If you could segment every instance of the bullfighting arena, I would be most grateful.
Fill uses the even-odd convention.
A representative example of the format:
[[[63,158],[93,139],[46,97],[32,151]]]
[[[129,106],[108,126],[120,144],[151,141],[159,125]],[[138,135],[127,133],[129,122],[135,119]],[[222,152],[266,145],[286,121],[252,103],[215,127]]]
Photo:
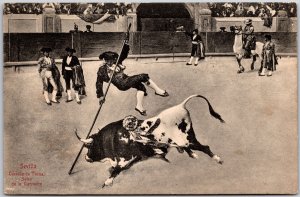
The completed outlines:
[[[20,72],[14,72],[12,68],[4,68],[4,130],[4,167],[6,192],[28,194],[192,194],[222,194],[297,193],[297,157],[297,57],[282,57],[277,68],[272,77],[258,77],[257,72],[259,65],[258,60],[254,71],[250,71],[250,60],[243,60],[243,64],[246,69],[245,73],[237,74],[238,65],[234,57],[208,57],[204,61],[200,61],[197,67],[184,65],[188,58],[159,58],[127,59],[124,63],[127,67],[126,74],[148,73],[154,81],[169,92],[170,96],[165,98],[156,96],[150,88],[144,102],[149,118],[163,110],[179,103],[192,94],[201,94],[208,98],[214,108],[227,123],[221,123],[209,115],[207,104],[201,99],[193,99],[188,104],[197,139],[203,144],[209,145],[212,151],[224,160],[223,166],[218,164],[205,154],[197,151],[199,159],[192,159],[186,153],[180,154],[174,147],[167,156],[171,163],[155,158],[140,162],[121,174],[116,178],[112,187],[100,188],[109,175],[110,163],[89,163],[84,160],[85,148],[74,169],[74,175],[67,174],[82,144],[78,140],[73,132],[76,127],[81,137],[86,136],[99,106],[95,91],[96,75],[100,61],[84,61],[83,66],[86,83],[87,97],[82,97],[82,104],[78,105],[75,101],[66,104],[66,92],[58,105],[47,106],[42,95],[42,84],[37,71],[37,66],[21,67]],[[144,119],[134,110],[136,99],[135,90],[120,92],[112,85],[94,128],[93,133],[107,124],[123,118],[131,114]],[[18,172],[38,173],[40,175],[30,176],[31,180],[25,180],[27,175],[18,175]],[[58,64],[60,71],[62,65]]]

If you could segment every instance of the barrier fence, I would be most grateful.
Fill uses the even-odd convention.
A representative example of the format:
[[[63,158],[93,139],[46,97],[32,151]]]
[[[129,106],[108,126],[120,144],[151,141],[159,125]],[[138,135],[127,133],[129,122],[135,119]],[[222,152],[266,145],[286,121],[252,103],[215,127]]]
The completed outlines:
[[[101,52],[108,51],[119,51],[124,37],[124,33],[117,32],[113,33],[109,32],[103,32],[99,33],[4,33],[4,61],[7,62],[30,61],[36,60],[41,56],[40,49],[43,47],[50,47],[53,49],[52,56],[59,59],[66,55],[65,48],[68,47],[74,47],[77,51],[76,55],[81,58],[98,57]],[[182,32],[131,32],[129,41],[131,49],[130,54],[135,55],[160,54],[167,54],[174,53],[175,55],[179,53],[189,53],[191,49],[191,42],[189,37]],[[200,34],[206,49],[206,53],[217,54],[230,54],[233,52],[234,34],[230,32],[209,32]],[[297,53],[297,32],[272,32],[268,33],[264,32],[262,33],[255,33],[257,40],[263,42],[265,34],[270,34],[276,45],[276,53]]]

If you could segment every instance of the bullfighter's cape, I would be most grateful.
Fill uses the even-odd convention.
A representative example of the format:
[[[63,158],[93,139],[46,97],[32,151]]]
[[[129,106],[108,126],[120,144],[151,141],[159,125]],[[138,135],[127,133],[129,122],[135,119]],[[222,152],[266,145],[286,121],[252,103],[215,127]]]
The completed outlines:
[[[78,87],[78,93],[81,95],[86,95],[85,86],[85,81],[82,67],[81,65],[77,65],[73,67],[73,87]]]
[[[52,69],[52,74],[54,81],[57,86],[57,96],[60,97],[62,96],[62,92],[64,91],[62,84],[60,80],[61,74],[60,76],[60,72],[56,65],[54,65]],[[53,92],[53,87],[50,82],[49,84],[48,82],[48,92],[51,93]]]

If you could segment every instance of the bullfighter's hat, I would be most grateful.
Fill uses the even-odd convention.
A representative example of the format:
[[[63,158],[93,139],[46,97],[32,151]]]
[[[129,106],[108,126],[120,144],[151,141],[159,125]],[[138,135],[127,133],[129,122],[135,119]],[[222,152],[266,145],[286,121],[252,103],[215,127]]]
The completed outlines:
[[[53,50],[51,48],[43,47],[40,51],[44,53],[45,52],[51,52]]]
[[[69,52],[76,53],[76,50],[72,48],[68,47],[65,49],[68,53]]]
[[[192,31],[198,33],[198,29],[195,29]]]
[[[86,25],[86,28],[89,29],[91,28],[91,25]]]
[[[251,24],[252,24],[252,19],[246,19],[245,22],[246,25]]]
[[[107,60],[117,60],[118,58],[118,54],[114,52],[110,51],[106,51],[108,52],[105,52],[99,55],[99,59],[102,60],[102,59]]]

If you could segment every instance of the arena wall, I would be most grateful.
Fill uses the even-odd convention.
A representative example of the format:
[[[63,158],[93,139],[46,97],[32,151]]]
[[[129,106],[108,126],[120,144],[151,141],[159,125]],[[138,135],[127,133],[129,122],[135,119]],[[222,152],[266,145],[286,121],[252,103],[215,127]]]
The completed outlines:
[[[41,54],[39,51],[42,47],[52,47],[54,57],[61,58],[66,54],[64,50],[67,46],[74,47],[77,51],[77,57],[97,57],[102,52],[109,50],[119,52],[121,47],[124,36],[124,33],[112,33],[104,32],[102,33],[79,33],[75,34],[67,33],[33,33],[35,34],[28,33],[4,34],[4,61],[8,61],[12,62],[17,61],[28,61],[37,60]],[[173,32],[130,32],[130,43],[131,49],[130,54],[140,55],[138,54],[149,54],[184,53],[189,53],[191,49],[191,39],[181,32],[177,33]],[[214,54],[232,54],[232,48],[234,40],[234,34],[229,32],[208,32],[206,33],[201,33],[202,38],[206,48],[206,52]],[[270,32],[276,45],[276,49],[277,53],[297,53],[297,32]],[[257,40],[263,42],[265,33],[255,33]]]
[[[100,24],[92,24],[86,22],[75,15],[65,15],[45,14],[41,15],[29,14],[17,14],[3,15],[3,33],[28,33],[57,32],[68,33],[69,31],[74,29],[74,22],[79,26],[79,30],[84,31],[87,24],[91,25],[94,32],[122,32],[126,31],[128,24],[131,23],[132,27],[131,31],[137,31],[138,19],[136,13],[130,13],[126,16],[119,16],[115,22],[104,22]],[[202,30],[214,32],[219,32],[221,27],[225,27],[226,31],[230,31],[228,27],[236,25],[244,25],[245,17],[210,17],[211,19],[208,27],[205,28],[201,27],[203,17],[207,20],[208,15],[203,15],[197,14],[197,18],[185,19],[174,19],[172,24],[167,24],[164,19],[155,18],[151,20],[146,18],[140,20],[144,20],[143,27],[146,31],[173,29],[176,28],[171,26],[181,25],[189,23],[185,25],[188,29],[195,25]],[[297,18],[277,17],[273,17],[273,24],[271,28],[263,26],[263,20],[258,17],[252,17],[253,23],[256,32],[297,32]],[[154,26],[158,24],[164,24],[168,27],[161,28]],[[161,22],[157,22],[158,19]]]
[[[43,32],[43,15],[29,14],[12,14],[8,15],[3,15],[3,32],[6,33],[10,32],[21,33],[32,33]]]
[[[115,22],[104,22],[100,24],[94,24],[86,22],[75,15],[65,15],[45,14],[41,15],[31,14],[17,14],[3,15],[3,32],[6,33],[41,33],[45,32],[50,33],[68,33],[69,31],[74,29],[74,23],[77,24],[80,31],[86,31],[86,25],[92,25],[92,31],[99,32],[122,32],[126,31],[128,24],[131,23],[132,27],[131,31],[136,31],[137,27],[137,21],[136,14],[130,14],[130,13],[126,16],[119,16]]]

